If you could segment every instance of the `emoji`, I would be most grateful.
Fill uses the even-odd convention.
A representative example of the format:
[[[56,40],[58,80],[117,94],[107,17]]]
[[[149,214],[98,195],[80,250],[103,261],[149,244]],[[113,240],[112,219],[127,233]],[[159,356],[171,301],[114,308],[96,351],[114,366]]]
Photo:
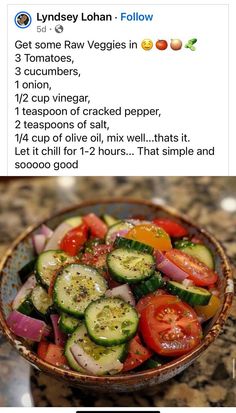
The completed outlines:
[[[196,40],[198,39],[194,38],[189,40],[188,41],[185,45],[185,48],[189,48],[191,51],[195,51],[196,49],[197,48],[193,45],[198,41]]]
[[[179,39],[171,39],[170,47],[174,50],[176,51],[181,49],[182,47],[182,41]]]
[[[153,43],[151,39],[144,39],[141,44],[141,47],[146,51],[148,51],[152,49],[153,45]]]
[[[166,40],[158,40],[156,43],[156,48],[160,50],[165,50],[168,46],[168,44]]]

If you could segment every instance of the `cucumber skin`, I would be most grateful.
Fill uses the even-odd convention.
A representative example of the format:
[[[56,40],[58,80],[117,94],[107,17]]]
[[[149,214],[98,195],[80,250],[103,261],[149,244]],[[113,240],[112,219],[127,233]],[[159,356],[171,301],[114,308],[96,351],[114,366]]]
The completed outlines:
[[[105,238],[105,242],[106,244],[110,244],[110,240],[111,236],[114,232],[113,230],[117,228],[115,227],[119,227],[119,230],[126,229],[130,230],[131,229],[135,226],[134,225],[124,220],[121,220],[119,221],[108,228],[108,231]]]
[[[190,241],[182,241],[182,243],[177,241],[175,244],[175,248],[179,249],[185,253],[197,259],[207,266],[208,267],[213,270],[215,269],[215,265],[213,256],[211,251],[208,247],[203,244],[195,244]]]
[[[188,289],[181,289],[177,287],[170,282],[167,282],[166,289],[172,294],[177,296],[182,300],[188,303],[189,305],[193,306],[202,305],[206,305],[210,302],[211,294],[202,296],[204,295],[197,294],[187,290]]]
[[[17,309],[17,311],[25,315],[30,315],[34,309],[34,307],[31,301],[30,296],[28,296],[20,305]]]
[[[130,341],[136,334],[138,329],[139,319],[139,315],[135,308],[133,306],[133,313],[137,320],[137,325],[135,329],[132,334],[122,337],[124,338],[110,340],[104,339],[100,339],[94,336],[94,335],[90,328],[89,323],[86,316],[90,306],[94,305],[93,304],[103,300],[105,298],[101,298],[95,302],[91,302],[86,309],[85,312],[84,316],[85,316],[84,320],[86,328],[87,328],[88,334],[91,340],[95,343],[99,345],[101,345],[105,347],[109,347],[124,344]],[[116,298],[118,300],[123,301],[122,299]]]
[[[34,272],[35,268],[35,263],[36,265],[37,258],[33,258],[33,259],[23,266],[18,272],[20,278],[22,283],[24,283],[27,279],[29,275],[33,272]]]
[[[153,252],[153,248],[150,246],[145,244],[138,241],[137,241],[123,237],[117,237],[115,240],[114,247],[117,248],[133,249],[134,250],[150,254],[154,253]]]
[[[80,321],[81,320],[77,319],[78,323],[76,326],[72,327],[70,327],[67,323],[67,326],[64,322],[63,324],[63,321],[62,314],[59,321],[59,329],[66,334],[72,334],[77,328],[80,323]]]
[[[65,346],[65,350],[64,353],[66,358],[68,362],[68,363],[72,369],[79,372],[80,373],[86,373],[79,365],[74,358],[71,352],[70,351],[71,338],[73,337],[70,337],[67,341]]]
[[[34,303],[33,299],[32,298],[33,293],[34,289],[31,294],[31,301],[34,308],[36,312],[42,316],[43,317],[47,317],[51,312],[51,310],[53,306],[53,302],[48,306],[46,312],[42,312],[38,309]],[[44,288],[40,285],[36,285],[35,289],[36,288],[39,287],[43,289]],[[45,289],[44,291],[47,293],[47,292]],[[50,298],[49,295],[48,297]]]
[[[164,281],[159,273],[154,273],[151,277],[146,280],[141,282],[141,283],[136,285],[133,287],[133,291],[135,295],[136,298],[139,299],[144,296],[155,291],[160,288],[164,287],[165,286],[165,282]]]
[[[159,367],[163,365],[163,363],[152,358],[151,358],[147,360],[142,364],[142,370],[154,369],[155,368]]]
[[[48,252],[52,252],[56,253],[56,252],[64,254],[66,254],[66,253],[60,250],[47,250],[49,251],[44,251],[40,254],[39,255],[36,261],[35,266],[35,273],[36,279],[40,285],[41,284],[47,291],[50,285],[46,284],[41,275],[40,272],[39,268],[38,268],[40,263],[40,259],[41,255]]]
[[[155,263],[154,256],[153,259],[153,270],[150,271],[150,274],[144,276],[140,276],[140,278],[131,278],[129,279],[122,275],[118,275],[110,266],[109,262],[109,258],[114,251],[114,250],[109,254],[107,256],[107,260],[106,260],[109,272],[112,278],[120,283],[136,284],[151,277],[155,272],[155,267],[154,269]],[[130,251],[130,249],[126,250],[129,251]]]

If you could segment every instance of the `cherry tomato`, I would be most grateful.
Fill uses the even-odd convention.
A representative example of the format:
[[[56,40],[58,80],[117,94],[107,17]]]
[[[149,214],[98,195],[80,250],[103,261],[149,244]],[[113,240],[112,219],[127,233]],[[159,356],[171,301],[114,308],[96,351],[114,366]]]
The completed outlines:
[[[169,296],[160,295],[159,297],[156,297],[155,302],[150,304],[142,311],[140,319],[140,330],[143,338],[148,347],[155,351],[157,353],[164,356],[179,356],[187,353],[195,347],[201,342],[202,334],[201,326],[199,322],[196,314],[192,308],[185,303],[181,302],[177,297],[175,301],[170,300]]]
[[[168,46],[168,44],[166,40],[158,40],[156,43],[156,48],[160,50],[165,50]]]
[[[125,237],[131,239],[136,240],[143,243],[151,246],[155,249],[157,249],[161,251],[166,251],[172,248],[171,241],[169,235],[161,228],[160,228],[153,224],[142,224],[134,227],[127,233]]]
[[[67,232],[63,238],[60,244],[60,249],[68,253],[69,255],[74,256],[78,253],[83,245],[87,240],[88,236],[88,227],[87,225],[83,223]]]
[[[197,306],[194,308],[198,316],[203,318],[204,321],[206,321],[213,317],[217,312],[220,307],[221,303],[220,300],[217,296],[213,295],[212,295],[210,300],[208,304],[204,306]]]
[[[169,235],[169,236],[177,238],[179,237],[183,237],[188,235],[188,232],[185,227],[173,220],[166,218],[157,218],[153,220],[153,223],[159,227],[163,228]]]
[[[103,238],[104,238],[107,232],[107,225],[98,217],[93,213],[91,213],[83,217],[83,221],[89,228],[91,232],[91,233],[94,237]]]
[[[165,257],[188,274],[188,278],[193,281],[196,286],[208,286],[215,283],[218,279],[218,275],[208,267],[204,264],[193,257],[187,254],[182,251],[175,249],[166,252]]]
[[[140,337],[137,335],[130,341],[129,346],[128,355],[125,361],[124,360],[123,370],[121,371],[125,372],[133,369],[137,367],[152,356],[153,352],[143,346],[141,342]]]
[[[138,311],[141,315],[142,310],[148,305],[153,302],[155,302],[155,297],[161,295],[169,295],[165,290],[159,289],[152,293],[150,293],[141,298],[136,305],[137,312]]]

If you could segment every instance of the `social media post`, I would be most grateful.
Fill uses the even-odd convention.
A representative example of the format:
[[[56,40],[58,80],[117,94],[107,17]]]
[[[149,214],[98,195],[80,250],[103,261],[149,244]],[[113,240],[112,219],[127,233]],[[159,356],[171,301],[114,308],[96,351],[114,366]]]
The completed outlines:
[[[0,177],[0,356],[1,364],[0,387],[0,406],[3,413],[13,413],[19,408],[30,407],[30,411],[70,413],[110,412],[175,413],[180,410],[189,413],[212,413],[217,406],[223,412],[236,407],[236,355],[235,340],[236,306],[233,297],[233,278],[235,281],[236,251],[235,235],[236,219],[236,177],[176,177],[136,176],[79,177],[59,176],[55,177]]]
[[[228,175],[228,131],[228,5],[74,5],[70,8],[66,5],[8,5],[8,118],[7,159],[9,175],[150,175],[154,173],[158,175]]]

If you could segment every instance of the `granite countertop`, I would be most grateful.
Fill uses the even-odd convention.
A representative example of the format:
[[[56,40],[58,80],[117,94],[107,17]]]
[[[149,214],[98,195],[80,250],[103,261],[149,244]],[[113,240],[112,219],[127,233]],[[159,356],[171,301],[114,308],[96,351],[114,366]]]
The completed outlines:
[[[60,177],[56,178],[23,178],[0,181],[0,255],[12,241],[28,224],[41,220],[51,213],[84,200],[112,196],[126,196],[153,200],[173,206],[187,214],[196,222],[211,231],[224,245],[235,266],[236,262],[236,178],[210,177],[105,177],[91,177],[72,178]],[[150,390],[136,393],[104,395],[86,392],[69,386],[33,369],[17,354],[0,334],[0,361],[1,365],[0,384],[0,406],[50,406],[99,407],[112,406],[116,407],[193,406],[236,406],[236,372],[233,372],[233,362],[236,358],[236,308],[235,301],[223,333],[192,366],[175,378]]]

